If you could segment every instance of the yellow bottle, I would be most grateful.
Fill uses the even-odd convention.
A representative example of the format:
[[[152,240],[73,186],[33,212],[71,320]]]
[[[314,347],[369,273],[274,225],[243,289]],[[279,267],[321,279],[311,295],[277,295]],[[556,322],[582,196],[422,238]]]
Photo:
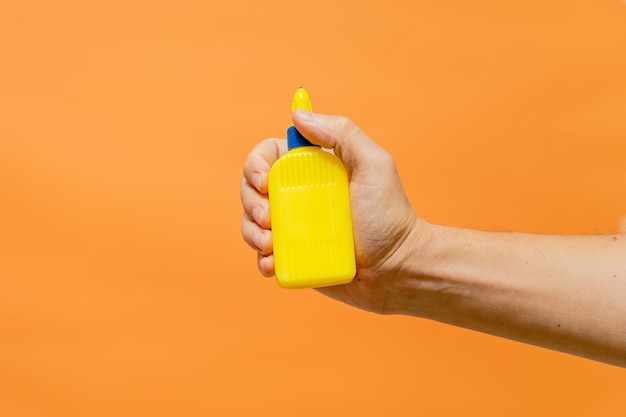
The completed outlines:
[[[335,156],[308,142],[292,125],[288,130],[288,152],[274,163],[268,176],[268,189],[276,276],[280,286],[286,288],[301,288],[320,287],[347,283],[352,280],[356,271],[353,234],[347,173],[341,161]],[[303,88],[299,88],[294,96],[292,111],[301,108],[311,111],[310,97]]]

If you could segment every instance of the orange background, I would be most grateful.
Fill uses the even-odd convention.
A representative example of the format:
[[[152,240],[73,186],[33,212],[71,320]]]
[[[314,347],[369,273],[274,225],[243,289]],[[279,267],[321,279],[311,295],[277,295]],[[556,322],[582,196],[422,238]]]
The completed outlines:
[[[0,17],[0,416],[157,416],[256,415],[267,416],[426,415],[449,416],[623,416],[626,412],[626,373],[622,369],[416,318],[376,316],[338,304],[310,290],[286,291],[257,273],[254,254],[240,238],[239,182],[243,160],[252,146],[264,137],[285,136],[293,91],[302,83],[311,94],[316,111],[348,115],[395,156],[411,200],[419,213],[432,222],[475,228],[550,233],[595,233],[615,230],[626,211],[626,4],[619,1],[377,1],[95,1],[4,1]]]

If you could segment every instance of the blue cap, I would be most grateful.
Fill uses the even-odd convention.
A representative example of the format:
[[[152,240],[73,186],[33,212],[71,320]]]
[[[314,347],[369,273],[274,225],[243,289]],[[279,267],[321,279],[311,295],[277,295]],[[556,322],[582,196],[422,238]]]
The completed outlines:
[[[288,149],[291,150],[291,149],[303,146],[317,146],[308,141],[294,126],[290,126],[287,131]]]

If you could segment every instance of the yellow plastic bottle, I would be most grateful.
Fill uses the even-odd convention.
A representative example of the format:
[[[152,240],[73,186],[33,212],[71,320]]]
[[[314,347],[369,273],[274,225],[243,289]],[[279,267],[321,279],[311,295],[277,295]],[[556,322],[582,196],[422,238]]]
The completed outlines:
[[[350,205],[348,177],[345,168],[338,158],[306,140],[292,125],[288,130],[288,152],[274,163],[268,176],[268,189],[276,276],[280,286],[286,288],[303,288],[320,287],[348,283],[353,279],[356,273],[353,233]],[[293,96],[292,111],[301,108],[311,111],[309,95],[300,87]]]

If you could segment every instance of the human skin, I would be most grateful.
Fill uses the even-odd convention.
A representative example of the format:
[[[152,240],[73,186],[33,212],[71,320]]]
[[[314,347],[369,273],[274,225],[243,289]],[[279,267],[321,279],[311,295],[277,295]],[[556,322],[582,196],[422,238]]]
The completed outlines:
[[[517,233],[487,232],[432,224],[417,215],[405,194],[393,158],[347,118],[297,110],[293,115],[294,126],[311,142],[333,150],[345,165],[349,176],[357,269],[356,277],[351,283],[317,289],[320,293],[358,308],[382,314],[400,314],[430,319],[568,353],[626,368],[626,235],[558,236]],[[241,228],[243,238],[257,253],[257,265],[263,276],[274,276],[269,201],[267,197],[267,176],[272,163],[287,151],[286,140],[270,139],[258,143],[245,160],[240,192],[244,212]]]

